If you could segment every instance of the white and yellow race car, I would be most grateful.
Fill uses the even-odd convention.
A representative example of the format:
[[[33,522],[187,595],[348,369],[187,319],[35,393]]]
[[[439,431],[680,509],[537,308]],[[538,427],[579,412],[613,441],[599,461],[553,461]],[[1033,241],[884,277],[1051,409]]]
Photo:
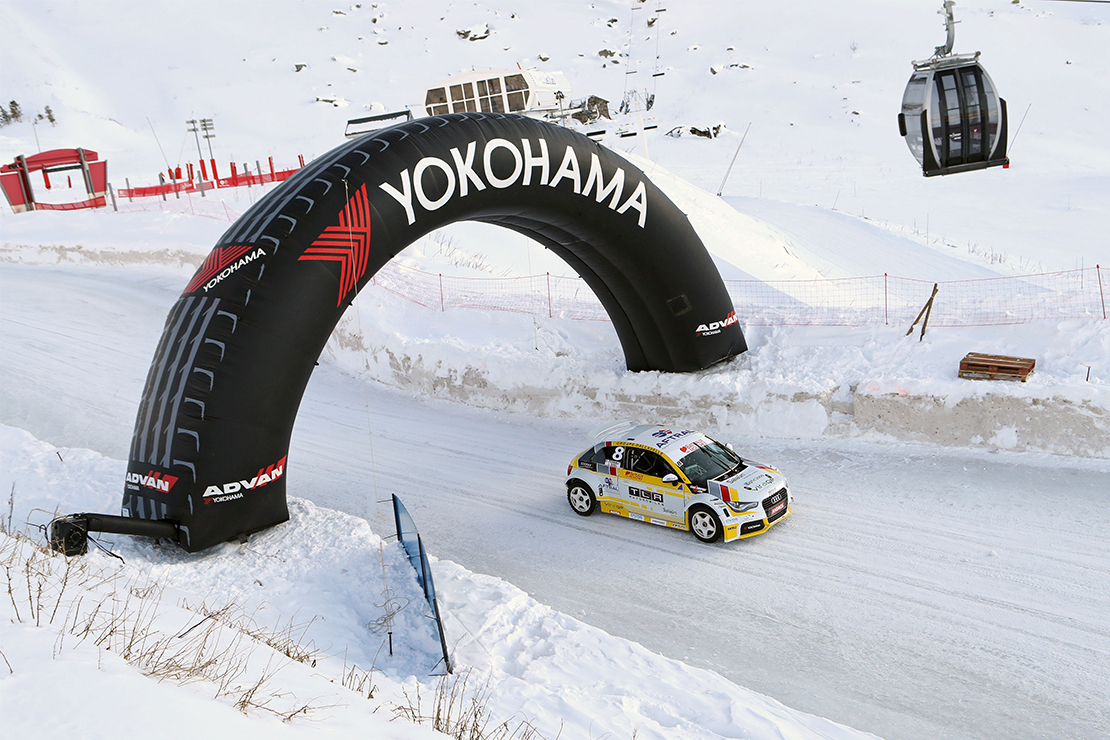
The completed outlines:
[[[731,541],[761,533],[792,514],[793,497],[784,476],[773,468],[741,458],[731,448],[701,433],[625,421],[594,431],[595,444],[582,452],[568,465],[566,485],[568,502],[577,515],[588,516],[597,510],[676,529],[689,530],[702,542]]]

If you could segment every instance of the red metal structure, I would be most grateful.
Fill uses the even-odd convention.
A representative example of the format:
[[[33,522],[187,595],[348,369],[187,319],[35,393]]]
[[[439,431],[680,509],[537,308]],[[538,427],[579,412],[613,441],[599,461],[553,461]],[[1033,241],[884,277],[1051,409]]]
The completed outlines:
[[[99,160],[97,152],[79,148],[53,150],[26,157],[18,155],[13,163],[0,166],[0,184],[14,212],[18,213],[33,210],[73,210],[106,206],[107,184],[107,161]],[[72,170],[81,170],[89,198],[84,201],[69,203],[36,203],[30,181],[30,173],[42,170],[46,178],[51,173]]]

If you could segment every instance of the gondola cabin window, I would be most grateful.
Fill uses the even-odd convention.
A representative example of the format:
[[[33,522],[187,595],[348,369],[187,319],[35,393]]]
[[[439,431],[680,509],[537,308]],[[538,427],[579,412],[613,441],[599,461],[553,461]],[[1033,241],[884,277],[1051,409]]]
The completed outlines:
[[[477,85],[482,112],[488,112],[501,113],[505,112],[504,99],[502,93],[501,78],[493,78],[486,80],[478,80]]]
[[[528,85],[523,75],[519,74],[511,75],[505,77],[505,88],[508,94],[508,106],[510,112],[518,112],[526,110],[528,99]]]
[[[960,99],[956,85],[956,78],[953,72],[938,74],[935,79],[937,99],[941,113],[934,122],[933,130],[934,144],[944,163],[953,164],[962,161],[962,127],[960,109]]]
[[[472,83],[467,83],[451,85],[450,90],[452,108],[452,112],[458,113],[467,112],[476,112],[477,108],[475,102],[474,87]]]
[[[446,114],[450,111],[447,104],[446,89],[441,87],[428,89],[426,95],[425,105],[428,115],[441,115]]]
[[[528,111],[532,91],[524,74],[508,74],[452,83],[449,79],[443,87],[427,88],[425,100],[425,108],[428,115],[469,112],[503,113],[508,112],[518,113]]]
[[[938,115],[932,121],[933,142],[940,161],[949,165],[983,161],[990,155],[991,143],[997,139],[998,119],[997,96],[993,95],[989,79],[978,66],[973,66],[935,73],[933,97]]]
[[[966,146],[969,159],[976,159],[983,153],[983,132],[984,126],[983,115],[984,111],[980,99],[980,86],[973,70],[964,69],[960,73],[963,90],[967,100],[967,117],[968,137]]]
[[[904,96],[902,109],[904,117],[905,129],[902,134],[906,139],[911,152],[921,165],[924,161],[924,145],[920,137],[912,134],[920,131],[921,125],[920,119],[924,112],[925,102],[928,90],[929,75],[925,73],[916,73],[912,77],[907,86]]]

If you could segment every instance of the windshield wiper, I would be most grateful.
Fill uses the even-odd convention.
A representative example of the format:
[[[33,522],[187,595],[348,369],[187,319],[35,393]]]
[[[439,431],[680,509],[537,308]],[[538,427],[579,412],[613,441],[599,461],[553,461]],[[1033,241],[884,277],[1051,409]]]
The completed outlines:
[[[727,477],[732,475],[744,469],[745,465],[744,461],[740,458],[736,465],[731,468],[725,473],[723,477]]]

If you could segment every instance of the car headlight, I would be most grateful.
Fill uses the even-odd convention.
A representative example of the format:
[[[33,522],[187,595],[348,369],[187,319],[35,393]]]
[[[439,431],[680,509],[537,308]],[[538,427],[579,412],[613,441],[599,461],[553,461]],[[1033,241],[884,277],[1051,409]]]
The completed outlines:
[[[738,514],[747,512],[759,506],[759,502],[730,502],[726,501],[727,506],[734,512]]]

